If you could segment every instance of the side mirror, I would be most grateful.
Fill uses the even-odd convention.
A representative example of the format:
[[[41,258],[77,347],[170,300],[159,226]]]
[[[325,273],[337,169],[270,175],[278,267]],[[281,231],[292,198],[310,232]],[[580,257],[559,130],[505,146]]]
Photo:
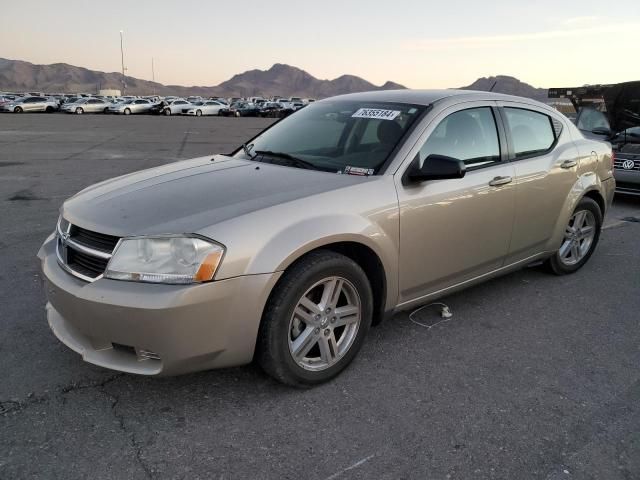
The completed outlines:
[[[442,155],[430,154],[424,161],[420,168],[418,156],[414,159],[405,176],[405,183],[415,183],[430,180],[434,180],[463,178],[466,173],[466,167],[464,162],[455,158]]]
[[[606,127],[595,127],[591,132],[596,135],[599,135],[609,137],[612,133],[611,129]]]

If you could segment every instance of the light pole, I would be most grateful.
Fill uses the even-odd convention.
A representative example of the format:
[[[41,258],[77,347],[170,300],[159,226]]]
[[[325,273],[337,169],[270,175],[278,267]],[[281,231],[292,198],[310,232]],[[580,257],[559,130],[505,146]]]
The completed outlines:
[[[123,30],[120,30],[120,38],[121,56],[122,78],[122,94],[124,97],[126,88],[125,73],[124,59],[123,42]]]
[[[155,76],[154,63],[154,59],[152,56],[151,63],[152,75],[153,89],[153,93],[155,96]]]

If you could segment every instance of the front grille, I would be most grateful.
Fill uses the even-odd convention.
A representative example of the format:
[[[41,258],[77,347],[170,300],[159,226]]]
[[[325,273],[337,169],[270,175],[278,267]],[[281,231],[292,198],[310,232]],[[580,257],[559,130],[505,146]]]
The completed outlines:
[[[73,270],[91,278],[95,278],[104,273],[108,262],[108,260],[94,257],[83,252],[76,250],[72,247],[67,247],[67,266]]]
[[[640,160],[637,155],[632,156],[628,155],[617,154],[615,158],[614,164],[614,168],[619,170],[626,171],[640,171]],[[630,165],[630,162],[633,162],[633,168],[624,168],[624,165]]]
[[[79,243],[90,248],[93,248],[110,254],[114,249],[120,239],[114,236],[90,231],[74,225],[70,230],[70,238]]]
[[[62,220],[58,226],[57,237],[57,253],[60,264],[70,273],[86,281],[92,282],[102,276],[120,238],[114,236],[91,231],[75,225],[70,224]]]

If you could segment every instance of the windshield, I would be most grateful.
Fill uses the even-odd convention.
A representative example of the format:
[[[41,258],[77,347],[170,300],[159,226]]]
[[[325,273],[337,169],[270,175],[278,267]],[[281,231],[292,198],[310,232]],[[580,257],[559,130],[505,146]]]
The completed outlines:
[[[271,161],[274,156],[264,152],[286,154],[309,164],[319,170],[340,173],[364,169],[367,174],[377,173],[391,153],[426,107],[417,105],[380,102],[360,102],[335,100],[319,102],[302,109],[278,123],[252,140],[248,146],[249,154],[243,148],[235,153],[235,157],[260,161]],[[286,166],[291,164],[283,161]]]

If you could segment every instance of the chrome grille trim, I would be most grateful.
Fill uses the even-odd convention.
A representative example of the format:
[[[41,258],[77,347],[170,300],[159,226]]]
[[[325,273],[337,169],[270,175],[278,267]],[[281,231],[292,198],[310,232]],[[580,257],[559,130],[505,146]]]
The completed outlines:
[[[91,256],[97,257],[102,259],[107,260],[111,259],[112,254],[90,248],[78,243],[71,238],[66,241],[68,247],[69,246],[79,251]]]
[[[112,257],[112,251],[111,253],[89,247],[76,241],[70,237],[71,231],[74,225],[66,221],[66,227],[63,232],[61,225],[61,221],[59,221],[56,227],[56,254],[59,265],[68,273],[84,281],[91,283],[103,278],[104,272],[102,272],[96,276],[92,277],[74,269],[68,262],[68,257],[65,249],[72,249],[77,252],[96,259],[108,262]],[[113,250],[114,252],[120,241]]]
[[[58,236],[56,243],[56,254],[59,265],[67,272],[72,275],[85,281],[91,283],[102,278],[104,276],[101,274],[94,278],[86,276],[81,273],[71,269],[65,262],[61,256],[60,247],[60,239]]]

